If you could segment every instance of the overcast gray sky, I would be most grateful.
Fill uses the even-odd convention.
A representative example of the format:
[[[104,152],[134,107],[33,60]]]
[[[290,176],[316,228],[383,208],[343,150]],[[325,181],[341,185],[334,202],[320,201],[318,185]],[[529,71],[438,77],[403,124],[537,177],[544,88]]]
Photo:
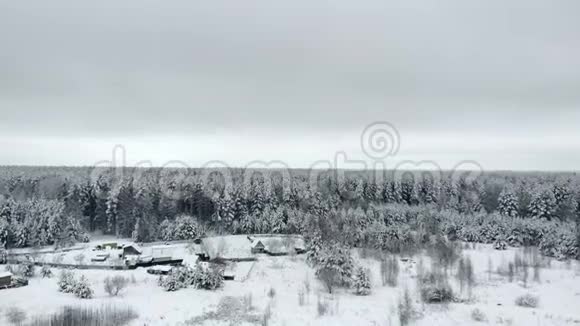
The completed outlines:
[[[342,1],[297,0],[287,1],[153,1],[149,0],[81,1],[0,1],[0,164],[86,165],[110,158],[114,144],[124,145],[129,165],[145,159],[159,166],[170,160],[181,160],[195,167],[215,158],[240,167],[253,160],[282,160],[294,167],[305,167],[317,160],[331,159],[336,151],[344,151],[352,158],[362,158],[358,136],[367,124],[377,121],[390,121],[400,132],[400,150],[395,160],[434,160],[444,168],[466,159],[476,160],[486,169],[579,170],[580,155],[580,0],[446,1]]]

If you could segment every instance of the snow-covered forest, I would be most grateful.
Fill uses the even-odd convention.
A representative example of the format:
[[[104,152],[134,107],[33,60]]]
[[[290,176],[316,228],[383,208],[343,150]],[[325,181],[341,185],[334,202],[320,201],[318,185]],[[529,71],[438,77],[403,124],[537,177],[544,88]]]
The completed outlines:
[[[307,236],[319,235],[322,240],[331,239],[353,247],[373,247],[393,250],[389,241],[392,237],[417,241],[413,235],[420,231],[428,234],[435,227],[451,238],[467,241],[488,243],[505,242],[511,245],[537,245],[548,256],[571,257],[577,254],[576,224],[580,213],[580,178],[575,174],[490,172],[473,180],[447,177],[432,178],[433,174],[409,173],[398,179],[390,177],[388,173],[379,179],[369,173],[348,173],[344,179],[337,179],[334,171],[320,172],[314,186],[305,171],[293,170],[289,177],[275,171],[217,171],[209,176],[200,169],[146,169],[132,170],[119,177],[115,170],[83,168],[4,167],[0,169],[0,243],[9,248],[71,243],[75,241],[87,241],[93,232],[132,238],[138,242],[189,239],[211,232],[226,234],[267,233],[298,233]]]

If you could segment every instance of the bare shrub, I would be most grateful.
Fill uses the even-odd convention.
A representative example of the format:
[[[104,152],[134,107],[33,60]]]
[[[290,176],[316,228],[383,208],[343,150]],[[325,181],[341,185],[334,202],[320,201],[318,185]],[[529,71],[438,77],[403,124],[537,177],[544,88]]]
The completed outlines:
[[[105,292],[109,294],[109,296],[118,296],[122,290],[126,288],[129,282],[129,280],[121,275],[118,275],[111,278],[111,277],[107,276],[104,281],[104,286]]]
[[[487,317],[483,311],[477,308],[476,308],[472,310],[471,315],[472,320],[476,321],[477,322],[485,322],[487,321]]]
[[[36,272],[36,268],[33,263],[25,263],[18,265],[16,272],[15,270],[16,274],[26,278],[31,278],[35,276]]]
[[[64,307],[58,312],[48,316],[36,317],[29,326],[43,326],[47,325],[56,326],[85,325],[98,326],[120,326],[129,324],[133,320],[137,318],[138,314],[132,309],[128,307],[123,308],[116,305],[104,305],[98,308],[92,307]]]
[[[41,269],[41,276],[44,278],[50,278],[54,275],[53,274],[51,270],[48,265],[43,265]]]
[[[26,312],[23,310],[15,307],[12,307],[8,308],[5,314],[7,321],[13,325],[23,325],[23,323],[26,319]]]
[[[535,308],[538,306],[539,302],[539,297],[535,296],[531,294],[526,294],[516,298],[515,303],[517,306],[531,308]]]
[[[398,315],[401,326],[405,326],[409,324],[413,319],[415,314],[415,308],[408,288],[405,288],[403,295],[399,298],[398,307]]]
[[[388,256],[381,260],[380,269],[383,287],[384,286],[388,285],[392,287],[396,287],[398,283],[399,271],[400,271],[398,259],[394,256]]]

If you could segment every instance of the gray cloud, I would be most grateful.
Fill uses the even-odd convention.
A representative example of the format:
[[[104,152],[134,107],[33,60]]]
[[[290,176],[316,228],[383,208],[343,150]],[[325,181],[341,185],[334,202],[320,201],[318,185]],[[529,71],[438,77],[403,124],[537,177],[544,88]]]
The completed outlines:
[[[420,139],[450,135],[468,140],[486,135],[529,138],[532,143],[554,133],[571,136],[569,147],[577,145],[580,110],[580,3],[574,0],[478,1],[370,1],[363,4],[351,1],[290,1],[284,4],[267,1],[246,1],[238,3],[223,1],[106,1],[89,4],[76,1],[20,2],[0,0],[0,135],[15,137],[100,137],[109,139],[161,135],[178,135],[195,140],[198,135],[264,129],[263,137],[322,132],[334,133],[359,131],[369,122],[388,119],[406,135]]]

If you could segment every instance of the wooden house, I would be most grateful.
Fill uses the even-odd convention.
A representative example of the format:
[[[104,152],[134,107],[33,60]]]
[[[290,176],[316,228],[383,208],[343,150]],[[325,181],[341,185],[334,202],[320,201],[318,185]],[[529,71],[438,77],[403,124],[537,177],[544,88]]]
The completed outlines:
[[[127,244],[123,245],[122,250],[122,257],[125,258],[128,256],[138,256],[142,254],[143,252],[143,250],[137,245],[133,243],[129,243],[131,244]]]
[[[254,240],[252,243],[251,250],[252,254],[257,254],[266,252],[265,251],[265,245],[259,240]]]

